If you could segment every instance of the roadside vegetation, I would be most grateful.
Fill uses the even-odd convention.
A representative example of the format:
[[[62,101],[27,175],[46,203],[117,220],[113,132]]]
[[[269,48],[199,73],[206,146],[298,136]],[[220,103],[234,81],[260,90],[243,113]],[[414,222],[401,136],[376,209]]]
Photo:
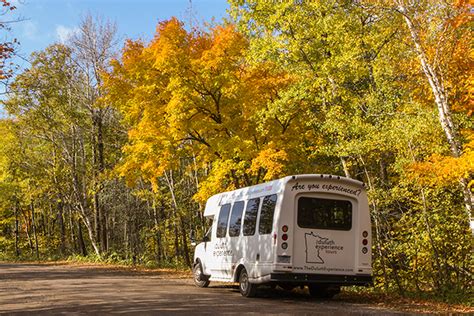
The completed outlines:
[[[129,40],[119,48],[114,23],[87,16],[68,43],[52,45],[30,56],[31,66],[13,78],[2,104],[9,115],[0,120],[0,260],[72,260],[184,269],[191,266],[193,253],[189,238],[191,228],[202,237],[208,225],[201,216],[206,199],[213,194],[294,174],[330,173],[362,180],[368,189],[373,229],[374,289],[363,290],[362,297],[424,298],[473,306],[473,234],[470,228],[473,198],[474,152],[471,39],[472,8],[468,1],[304,1],[278,2],[230,0],[231,21],[193,28],[175,18],[159,23],[152,41]]]

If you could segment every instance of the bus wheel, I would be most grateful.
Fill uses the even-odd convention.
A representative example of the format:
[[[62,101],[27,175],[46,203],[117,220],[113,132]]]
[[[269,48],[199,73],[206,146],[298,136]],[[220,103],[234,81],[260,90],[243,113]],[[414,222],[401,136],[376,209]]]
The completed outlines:
[[[257,289],[257,285],[249,282],[248,274],[245,268],[243,268],[239,276],[239,289],[242,296],[247,297],[254,297],[256,294]]]
[[[315,298],[328,299],[329,299],[336,295],[340,292],[340,287],[338,286],[332,286],[317,284],[309,284],[308,287],[310,295]]]
[[[199,262],[194,266],[193,270],[194,280],[195,285],[199,287],[206,287],[209,285],[210,281],[209,281],[207,276],[204,275],[202,270],[202,266],[200,262]]]

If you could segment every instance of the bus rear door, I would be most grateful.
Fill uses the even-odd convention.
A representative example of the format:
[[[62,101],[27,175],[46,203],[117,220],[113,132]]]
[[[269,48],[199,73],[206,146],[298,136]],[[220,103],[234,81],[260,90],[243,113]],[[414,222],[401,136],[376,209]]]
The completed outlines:
[[[356,199],[343,195],[323,193],[308,193],[296,194],[295,201],[295,225],[293,267],[295,273],[330,274],[353,274],[355,266],[355,256],[357,217],[358,204]]]

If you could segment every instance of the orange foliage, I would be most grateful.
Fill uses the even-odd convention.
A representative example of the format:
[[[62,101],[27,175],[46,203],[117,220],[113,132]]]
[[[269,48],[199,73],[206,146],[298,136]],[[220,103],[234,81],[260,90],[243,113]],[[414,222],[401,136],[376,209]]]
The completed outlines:
[[[284,147],[290,142],[282,137],[278,118],[269,118],[264,130],[260,130],[258,124],[272,100],[278,99],[278,92],[293,80],[285,73],[276,71],[274,65],[262,63],[258,67],[253,67],[245,62],[244,54],[248,46],[248,41],[233,25],[217,26],[207,32],[201,31],[187,32],[179,20],[173,18],[168,21],[159,23],[155,37],[149,45],[127,40],[121,59],[113,62],[113,72],[104,75],[104,87],[107,91],[108,102],[119,108],[129,126],[128,143],[123,149],[126,155],[118,171],[132,182],[140,175],[155,185],[158,178],[167,170],[175,168],[180,159],[192,155],[198,158],[197,165],[206,167],[212,164],[213,168],[220,168],[219,172],[212,171],[208,181],[211,185],[201,184],[201,195],[205,197],[213,193],[208,191],[219,189],[214,183],[230,186],[250,181],[249,176],[272,178],[281,175],[283,163],[287,158]],[[276,145],[268,147],[269,141],[267,134],[272,132],[277,135],[271,141],[278,142],[281,149],[276,150]]]
[[[410,169],[412,173],[411,176],[420,183],[426,185],[442,187],[457,183],[461,179],[471,179],[474,174],[474,134],[470,134],[470,141],[466,144],[462,155],[458,158],[436,154],[432,155],[427,161],[413,164]],[[469,187],[473,188],[474,180],[470,180]]]
[[[12,70],[7,68],[5,65],[6,61],[11,58],[15,50],[15,45],[18,43],[16,39],[11,40],[13,41],[7,41],[0,43],[0,80],[10,78],[13,74]],[[6,0],[0,0],[0,16],[4,16],[10,11],[17,9],[12,3]],[[9,30],[8,25],[0,20],[0,30]]]

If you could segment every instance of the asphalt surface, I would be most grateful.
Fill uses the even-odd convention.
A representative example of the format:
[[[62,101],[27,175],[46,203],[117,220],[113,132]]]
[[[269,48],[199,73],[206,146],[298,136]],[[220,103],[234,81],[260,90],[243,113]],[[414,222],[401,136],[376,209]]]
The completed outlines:
[[[0,263],[0,314],[15,315],[41,315],[64,314],[70,315],[93,314],[101,315],[110,314],[159,315],[178,314],[188,315],[203,314],[216,315],[223,314],[238,315],[242,314],[301,315],[403,315],[403,313],[368,304],[356,304],[335,299],[331,300],[315,300],[305,293],[288,292],[266,288],[259,289],[258,298],[245,298],[241,296],[236,286],[211,283],[208,288],[196,288],[188,277],[155,272],[141,272],[122,270],[117,270],[101,267],[61,265],[13,264]]]

